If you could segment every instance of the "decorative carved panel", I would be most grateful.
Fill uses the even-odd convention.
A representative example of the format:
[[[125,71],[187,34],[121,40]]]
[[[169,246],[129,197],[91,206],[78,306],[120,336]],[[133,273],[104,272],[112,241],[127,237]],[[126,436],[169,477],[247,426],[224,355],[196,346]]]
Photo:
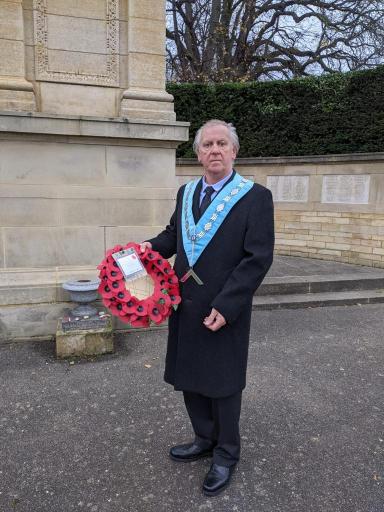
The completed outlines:
[[[91,10],[86,17],[83,11],[79,14],[74,7],[72,12],[68,13],[68,5],[66,11],[60,12],[60,4],[56,0],[51,0],[52,9],[50,11],[50,0],[33,0],[34,16],[35,66],[36,80],[119,87],[119,0],[99,0],[101,4],[105,4],[105,16],[94,18]]]

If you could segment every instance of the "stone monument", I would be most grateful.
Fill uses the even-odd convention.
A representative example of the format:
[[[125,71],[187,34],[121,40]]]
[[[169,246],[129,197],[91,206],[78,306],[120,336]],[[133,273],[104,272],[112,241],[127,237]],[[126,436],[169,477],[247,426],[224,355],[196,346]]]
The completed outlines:
[[[68,298],[60,286],[67,279],[95,278],[97,265],[102,259],[106,250],[116,244],[142,240],[156,233],[167,221],[174,205],[175,191],[175,148],[188,137],[188,124],[176,122],[172,96],[165,91],[165,0],[92,0],[84,2],[73,0],[1,0],[0,5],[0,334],[0,339],[54,335],[56,328],[56,320],[65,310]]]

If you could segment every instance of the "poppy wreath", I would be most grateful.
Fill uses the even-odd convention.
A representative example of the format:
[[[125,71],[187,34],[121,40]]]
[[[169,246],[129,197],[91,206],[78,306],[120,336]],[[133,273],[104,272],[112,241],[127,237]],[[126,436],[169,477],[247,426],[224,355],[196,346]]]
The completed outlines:
[[[124,246],[118,245],[107,251],[106,256],[97,268],[100,270],[99,277],[101,281],[98,289],[105,307],[122,321],[136,327],[149,327],[151,321],[158,325],[164,322],[181,301],[177,276],[167,260],[157,252],[147,248],[144,253],[140,253],[140,245],[132,242]],[[126,283],[122,272],[111,254],[130,248],[134,248],[149,275],[154,282],[154,291],[152,295],[144,299],[140,300],[130,293],[126,287]]]

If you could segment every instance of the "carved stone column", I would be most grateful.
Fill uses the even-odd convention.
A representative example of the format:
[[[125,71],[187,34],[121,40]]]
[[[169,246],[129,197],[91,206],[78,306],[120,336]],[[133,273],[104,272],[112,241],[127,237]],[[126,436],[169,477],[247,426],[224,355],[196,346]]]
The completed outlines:
[[[121,115],[129,118],[163,120],[175,120],[175,116],[173,104],[173,97],[165,91],[165,0],[126,0],[128,4],[128,38],[126,76],[124,82],[128,85],[122,96],[121,107]]]
[[[22,0],[17,0],[7,1],[5,0],[0,2],[0,110],[23,111],[36,111],[35,97],[32,84],[25,79],[25,59],[24,36],[24,30],[22,6]]]

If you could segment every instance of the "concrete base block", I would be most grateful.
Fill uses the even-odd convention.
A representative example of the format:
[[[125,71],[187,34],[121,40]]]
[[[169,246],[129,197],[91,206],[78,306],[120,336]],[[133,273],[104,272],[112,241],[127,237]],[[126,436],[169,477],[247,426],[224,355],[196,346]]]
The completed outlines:
[[[56,335],[56,356],[59,358],[65,358],[73,356],[81,357],[88,356],[100,355],[114,352],[112,323],[110,318],[105,328],[101,329],[78,330],[64,331],[63,332],[61,320],[59,320]]]

